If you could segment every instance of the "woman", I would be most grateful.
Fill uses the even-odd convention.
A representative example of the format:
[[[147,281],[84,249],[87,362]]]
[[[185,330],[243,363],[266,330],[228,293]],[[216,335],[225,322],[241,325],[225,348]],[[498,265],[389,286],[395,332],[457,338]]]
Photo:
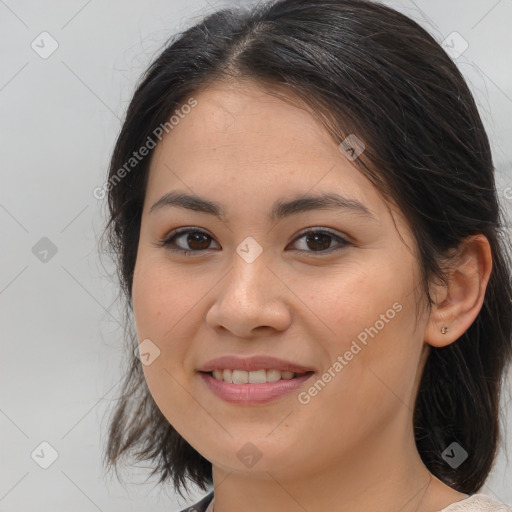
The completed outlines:
[[[211,15],[169,43],[145,74],[131,102],[112,157],[108,181],[109,241],[117,258],[121,283],[137,330],[128,338],[136,354],[111,424],[105,460],[112,465],[129,453],[138,461],[151,461],[162,482],[171,480],[180,494],[189,479],[203,489],[215,489],[189,510],[214,512],[246,511],[402,511],[512,510],[496,499],[478,492],[493,466],[500,435],[498,406],[502,381],[512,353],[511,276],[488,139],[469,89],[445,51],[418,24],[386,6],[363,0],[277,0],[245,12],[224,10]]]

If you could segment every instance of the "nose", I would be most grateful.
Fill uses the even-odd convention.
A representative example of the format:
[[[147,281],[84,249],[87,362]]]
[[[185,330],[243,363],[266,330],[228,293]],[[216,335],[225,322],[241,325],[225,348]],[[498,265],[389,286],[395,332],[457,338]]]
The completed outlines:
[[[236,336],[243,338],[249,338],[261,335],[268,335],[273,331],[284,331],[290,326],[291,316],[286,298],[290,292],[287,287],[279,277],[277,272],[271,269],[268,260],[262,255],[250,264],[235,254],[233,266],[215,288],[216,292],[215,300],[206,316],[206,322],[209,327],[218,330],[226,330]]]

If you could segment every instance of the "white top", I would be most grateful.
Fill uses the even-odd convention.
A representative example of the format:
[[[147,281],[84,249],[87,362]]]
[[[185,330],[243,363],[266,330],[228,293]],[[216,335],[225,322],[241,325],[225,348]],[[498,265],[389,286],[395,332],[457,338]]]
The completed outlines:
[[[438,512],[512,512],[512,507],[509,506],[486,495],[481,493],[470,495],[469,497],[454,503]],[[205,512],[211,512],[213,505],[213,500],[212,500]]]
[[[512,512],[512,507],[509,506],[486,495],[481,493],[476,493],[460,501],[456,502],[441,510],[440,512]]]

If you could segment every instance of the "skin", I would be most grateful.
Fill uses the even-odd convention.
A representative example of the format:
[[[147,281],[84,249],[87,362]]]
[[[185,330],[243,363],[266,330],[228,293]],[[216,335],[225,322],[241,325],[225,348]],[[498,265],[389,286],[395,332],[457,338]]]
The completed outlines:
[[[405,219],[345,157],[321,124],[305,109],[273,96],[255,82],[216,83],[194,94],[197,104],[154,149],[146,192],[132,292],[138,340],[151,339],[161,353],[144,371],[149,390],[165,417],[194,448],[213,464],[215,512],[244,512],[352,510],[433,512],[467,497],[434,478],[423,465],[414,443],[412,413],[421,371],[430,347],[451,344],[472,324],[481,307],[492,264],[488,242],[482,235],[469,238],[446,286],[431,285],[436,304],[429,313],[422,291],[415,242]],[[269,354],[317,369],[319,376],[349,349],[358,334],[374,324],[396,302],[403,307],[308,404],[300,404],[295,391],[267,404],[243,405],[227,403],[213,395],[195,370],[214,356]],[[361,202],[373,213],[374,221],[351,211],[327,209],[302,212],[272,223],[267,216],[274,202],[303,194],[333,192]],[[224,221],[205,213],[172,206],[149,213],[151,206],[164,194],[171,191],[193,193],[222,204],[227,217]],[[207,233],[206,241],[187,243],[187,235],[175,240],[175,246],[197,251],[192,256],[174,252],[158,243],[178,227],[196,228]],[[325,250],[302,236],[305,228],[328,230],[350,242],[341,246],[335,237],[327,239]],[[248,263],[236,253],[237,246],[250,235],[264,250],[254,262]],[[249,468],[236,455],[250,441],[263,456]],[[449,333],[441,334],[441,326],[449,326]]]

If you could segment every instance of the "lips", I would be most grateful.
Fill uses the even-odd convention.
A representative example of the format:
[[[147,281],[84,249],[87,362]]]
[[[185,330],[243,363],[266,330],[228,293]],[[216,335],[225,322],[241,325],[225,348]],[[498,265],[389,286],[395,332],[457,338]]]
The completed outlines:
[[[314,371],[286,380],[282,379],[276,382],[257,383],[245,384],[230,383],[215,379],[207,372],[199,372],[199,377],[213,395],[228,403],[240,406],[255,406],[268,403],[275,400],[288,396],[302,387],[313,377]]]
[[[253,371],[267,369],[274,369],[282,372],[287,371],[297,374],[302,374],[316,371],[315,369],[282,359],[270,356],[259,355],[249,357],[229,356],[224,356],[208,361],[201,366],[197,371],[209,373],[215,370],[224,370],[228,369],[233,370]]]

